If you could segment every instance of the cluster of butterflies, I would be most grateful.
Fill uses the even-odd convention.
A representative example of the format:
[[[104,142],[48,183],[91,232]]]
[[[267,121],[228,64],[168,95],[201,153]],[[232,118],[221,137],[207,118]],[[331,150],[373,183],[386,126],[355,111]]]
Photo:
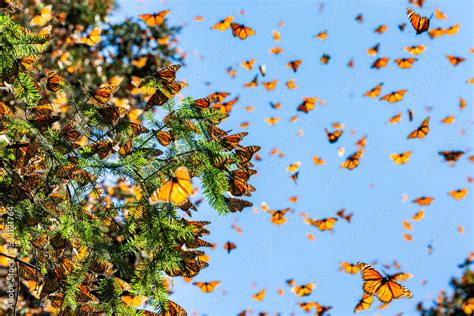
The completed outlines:
[[[354,309],[355,313],[371,308],[375,296],[383,305],[379,308],[385,308],[393,299],[412,298],[412,293],[400,283],[410,277],[409,273],[382,274],[367,263],[343,263],[341,269],[351,274],[361,273],[363,281],[363,295]],[[406,12],[409,23],[418,36],[426,32],[431,39],[445,35],[452,36],[459,32],[459,23],[445,28],[430,28],[432,17],[422,16],[409,6]],[[256,59],[250,59],[240,62],[240,67],[246,71],[257,70],[251,81],[243,82],[242,86],[246,89],[257,88],[260,84],[266,92],[276,90],[279,80],[264,79],[267,74],[267,66],[263,63],[258,64]],[[333,216],[322,218],[311,218],[305,213],[300,213],[305,223],[316,228],[320,231],[332,231],[337,221],[344,220],[350,223],[354,214],[341,209]],[[394,104],[403,101],[409,89],[390,90],[382,93],[385,83],[381,82],[371,89],[363,93],[364,97]],[[233,16],[228,16],[211,26],[212,30],[225,31],[230,28],[233,35],[243,40],[255,34],[253,29],[242,24],[233,23]],[[339,166],[350,171],[360,166],[360,162],[363,157],[368,137],[363,135],[355,143],[355,148]],[[402,48],[412,56],[392,59],[399,69],[412,69],[426,49],[426,45],[414,45]],[[271,209],[263,202],[261,210],[268,214],[270,223],[279,226],[288,222],[288,214],[294,213],[294,208]],[[239,99],[239,95],[226,101],[230,93],[216,90],[207,97],[219,100],[212,105],[229,114]],[[415,128],[405,136],[407,140],[424,139],[430,132],[430,122],[433,118],[429,115],[420,120]],[[389,65],[391,58],[384,56],[378,56],[381,43],[367,49],[367,55],[377,57],[371,64],[371,69],[383,69]],[[333,122],[332,127],[323,129],[329,144],[336,144],[345,132],[345,125],[339,122]],[[315,109],[317,105],[324,106],[327,102],[315,96],[309,97],[305,96],[295,111],[307,114]],[[456,162],[467,153],[461,150],[440,150],[438,155],[451,166],[455,166]],[[398,165],[407,165],[414,151],[391,153],[388,158]],[[317,315],[322,315],[331,307],[325,307],[316,302],[302,302],[297,304],[305,311],[310,312],[314,307]],[[424,218],[425,212],[422,208],[402,223],[407,232],[413,230],[412,222],[419,222]],[[209,293],[222,283],[219,281],[193,282],[202,292]],[[301,162],[290,163],[286,168],[294,182],[298,182]],[[291,286],[297,296],[310,295],[315,285],[311,283],[297,287]],[[467,196],[469,188],[454,189],[447,194],[455,200],[461,200]],[[286,63],[286,67],[294,73],[298,73],[299,68],[305,62],[301,59],[292,59]],[[453,67],[462,64],[467,58],[447,54],[446,59]],[[420,206],[429,206],[434,199],[434,197],[422,196],[411,201]],[[263,119],[270,126],[277,125],[281,120],[280,116],[270,116]],[[398,113],[386,121],[390,124],[397,124],[401,122],[404,113]],[[237,78],[238,66],[231,66],[226,69],[226,74],[232,78]],[[440,120],[441,124],[449,125],[455,123],[455,115],[449,115]],[[265,288],[252,295],[253,300],[260,301],[265,298]],[[318,166],[325,165],[327,161],[317,155],[313,155],[313,163]],[[222,246],[229,253],[238,247],[235,243],[228,241]],[[288,90],[297,89],[296,78],[284,82]],[[270,151],[270,156],[285,157],[285,153],[275,147]],[[276,56],[284,52],[281,47],[270,47],[268,52]],[[325,52],[319,59],[324,66],[330,62],[331,56]],[[323,31],[316,34],[314,38],[324,41],[328,36],[328,31]],[[437,9],[434,14],[437,20],[448,19],[443,12]],[[282,109],[282,103],[270,101],[270,107],[275,110]],[[384,33],[387,29],[387,25],[380,25],[375,29],[375,33]],[[281,35],[274,29],[272,36],[276,43],[280,43]],[[407,109],[407,117],[410,122],[415,119],[413,110]],[[465,99],[459,98],[459,109],[464,110],[467,104]],[[424,1],[418,0],[410,0],[412,4],[421,8]],[[345,155],[345,148],[341,146],[338,150],[339,157]],[[241,234],[242,228],[234,223],[231,227]],[[360,13],[356,18],[357,23],[363,23],[364,17]],[[414,239],[408,232],[402,236],[409,241]],[[355,63],[352,59],[346,64],[350,68],[355,68]],[[245,106],[245,111],[254,112],[254,106]],[[250,125],[250,121],[243,121],[240,126],[244,128]],[[255,154],[255,161],[263,161],[261,154]],[[288,120],[292,122],[298,121],[298,115],[294,115]],[[398,26],[400,31],[404,31],[407,23],[403,23]],[[306,233],[309,240],[315,240],[313,233]],[[296,202],[299,197],[293,196],[289,201]],[[245,315],[252,312],[247,310],[238,315]],[[474,162],[474,156],[468,156],[469,161]],[[303,136],[303,131],[299,130],[297,136]],[[469,182],[474,182],[474,178],[468,177]],[[204,17],[200,16],[196,21],[202,21]],[[278,26],[283,27],[284,22],[280,22]],[[277,293],[284,293],[280,288]],[[432,108],[426,107],[428,113]],[[255,213],[260,211],[254,207]],[[468,83],[474,83],[471,78]],[[356,131],[350,131],[354,136]],[[407,201],[408,196],[402,198]],[[463,227],[459,227],[460,233]]]

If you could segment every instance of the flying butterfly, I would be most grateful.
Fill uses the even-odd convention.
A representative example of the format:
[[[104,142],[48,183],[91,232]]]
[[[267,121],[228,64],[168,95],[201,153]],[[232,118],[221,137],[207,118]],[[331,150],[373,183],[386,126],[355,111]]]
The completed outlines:
[[[389,59],[388,57],[381,57],[377,59],[376,59],[371,66],[371,68],[380,69],[386,67],[388,65]]]
[[[46,84],[47,89],[53,92],[56,92],[60,90],[65,84],[65,80],[58,74],[54,72],[52,72],[46,69],[45,71],[47,83]]]
[[[410,133],[407,137],[407,139],[420,138],[420,139],[425,137],[429,132],[430,131],[429,126],[429,122],[430,118],[428,115],[428,117],[424,119],[420,126],[415,130]]]
[[[224,31],[231,27],[231,24],[233,20],[233,16],[231,15],[221,20],[212,26],[211,25],[211,29],[219,30],[223,32]]]
[[[340,271],[344,271],[349,274],[357,274],[359,271],[357,265],[357,264],[350,263],[346,262],[340,262],[341,266],[339,269]]]
[[[299,59],[298,60],[294,60],[287,63],[287,67],[291,68],[295,73],[296,73],[299,67],[303,61]]]
[[[406,164],[408,161],[412,153],[411,151],[407,151],[407,152],[400,153],[396,153],[389,155],[390,159],[392,159],[395,164]]]
[[[290,211],[289,207],[281,210],[272,210],[266,211],[271,215],[270,220],[271,222],[276,225],[281,225],[287,222],[287,218],[284,217],[286,213]]]
[[[427,46],[422,45],[419,45],[415,46],[410,46],[404,47],[404,50],[408,52],[413,55],[419,55],[423,53],[425,51],[426,47]]]
[[[404,96],[408,90],[406,89],[401,89],[403,90],[394,91],[381,97],[379,100],[383,100],[389,102],[389,103],[393,103],[398,102],[403,100]]]
[[[316,101],[319,98],[315,97],[312,98],[304,97],[303,102],[297,107],[297,111],[300,111],[306,113],[314,109]]]
[[[232,30],[233,36],[236,37],[237,37],[242,40],[246,39],[248,37],[256,34],[256,32],[252,29],[251,28],[244,25],[243,24],[231,23],[230,25]]]
[[[456,66],[465,61],[465,58],[456,56],[448,55],[446,56],[450,63],[454,66]]]
[[[449,194],[453,199],[457,201],[460,200],[464,199],[469,191],[467,188],[462,188],[464,189],[459,189],[448,192],[448,196]]]
[[[395,282],[395,277],[389,275],[383,276],[376,270],[372,266],[365,263],[359,262],[357,265],[362,277],[363,281],[363,291],[369,295],[374,295],[383,303],[390,303],[393,299],[406,298],[412,298],[412,293],[405,287]]]
[[[342,135],[344,131],[342,130],[336,130],[333,132],[329,132],[326,128],[325,131],[328,141],[332,144],[337,142]]]
[[[343,168],[345,168],[349,170],[352,170],[359,166],[360,160],[363,154],[363,150],[361,149],[360,149],[356,152],[355,152],[348,157],[341,165],[340,167]]]
[[[33,26],[38,26],[42,27],[43,26],[51,20],[53,16],[52,13],[52,5],[48,5],[41,9],[41,10],[39,14],[33,17],[33,18],[30,23]]]
[[[240,65],[247,70],[251,70],[253,68],[254,64],[256,61],[256,59],[252,59],[245,61],[241,62],[241,64]]]
[[[358,313],[358,312],[369,309],[373,302],[373,296],[366,293],[363,293],[362,297],[357,304],[354,309],[354,313]]]
[[[216,287],[222,282],[218,281],[211,281],[209,282],[193,282],[193,285],[197,286],[201,291],[205,293],[209,293],[213,292]]]
[[[317,227],[320,231],[332,230],[334,226],[334,225],[338,220],[338,219],[334,217],[329,217],[331,218],[325,218],[318,220],[312,220],[311,223],[312,225]]]
[[[414,62],[415,63],[417,60],[417,58],[397,58],[399,59],[395,59],[394,61],[398,66],[401,69],[408,69],[412,68]]]
[[[224,244],[224,248],[227,252],[229,254],[234,248],[235,250],[237,246],[233,243],[229,241]]]
[[[412,9],[408,7],[406,12],[409,20],[415,30],[417,35],[428,31],[430,24],[430,18],[423,16],[423,17],[418,14]]]
[[[91,32],[84,37],[81,37],[79,41],[84,44],[88,45],[89,46],[94,46],[100,42],[101,40],[101,29],[97,27],[95,27]]]
[[[193,189],[189,172],[187,168],[183,166],[176,168],[174,175],[167,181],[163,184],[150,196],[149,201],[150,205],[154,205],[160,202],[172,203],[176,205],[180,205],[184,204],[192,193]]]
[[[312,283],[308,283],[298,286],[294,286],[292,289],[292,290],[296,295],[301,297],[304,296],[310,296],[313,290],[316,286],[316,284]]]
[[[372,89],[364,93],[363,96],[366,96],[371,98],[375,98],[379,96],[380,95],[383,84],[383,82],[380,83]]]
[[[164,23],[164,19],[166,16],[170,11],[171,10],[164,10],[157,13],[147,14],[143,14],[139,15],[139,18],[143,20],[149,27],[154,27],[158,25],[160,25]]]
[[[466,153],[463,151],[439,151],[438,154],[442,156],[450,165],[450,166],[454,166],[456,161],[457,161]]]

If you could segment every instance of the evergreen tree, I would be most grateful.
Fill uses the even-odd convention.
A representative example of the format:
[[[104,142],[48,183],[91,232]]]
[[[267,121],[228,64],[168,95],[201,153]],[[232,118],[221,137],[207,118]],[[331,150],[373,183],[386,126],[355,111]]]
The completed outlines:
[[[240,211],[253,204],[237,197],[250,195],[254,188],[247,182],[254,173],[251,159],[260,147],[239,145],[247,133],[229,134],[217,126],[227,115],[211,105],[217,100],[212,96],[195,100],[189,96],[176,105],[173,98],[188,85],[175,79],[180,65],[161,66],[178,59],[175,48],[151,47],[145,52],[147,71],[131,63],[138,58],[134,47],[156,39],[154,32],[172,33],[176,31],[161,24],[157,30],[148,30],[139,21],[107,26],[98,43],[97,34],[70,39],[72,27],[97,20],[84,14],[86,1],[70,2],[59,9],[43,7],[51,11],[51,18],[34,15],[35,23],[45,20],[62,23],[64,34],[60,37],[46,27],[35,32],[13,21],[27,21],[28,12],[13,14],[22,8],[12,0],[0,3],[0,82],[2,94],[0,105],[0,223],[2,230],[0,249],[0,265],[1,275],[0,308],[14,314],[33,313],[67,313],[154,314],[136,308],[145,305],[161,314],[182,315],[186,312],[177,304],[167,300],[171,277],[193,277],[209,264],[202,260],[204,252],[201,248],[213,246],[201,238],[209,234],[208,221],[194,221],[190,219],[197,206],[191,202],[194,192],[191,179],[202,188],[202,193],[211,206],[221,214]],[[125,32],[132,27],[143,30],[142,39],[131,39]],[[122,89],[123,81],[136,76],[126,87]],[[91,24],[80,30],[90,34]],[[111,48],[115,51],[108,56],[103,54]],[[62,10],[69,10],[66,16],[61,16]],[[153,109],[160,107],[160,117]],[[79,67],[69,72],[67,67]],[[98,16],[105,18],[106,10]]]

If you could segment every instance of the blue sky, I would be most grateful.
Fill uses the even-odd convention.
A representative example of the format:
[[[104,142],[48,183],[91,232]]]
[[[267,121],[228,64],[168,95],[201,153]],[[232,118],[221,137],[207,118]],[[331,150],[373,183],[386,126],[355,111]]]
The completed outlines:
[[[176,279],[172,298],[188,311],[203,315],[234,315],[249,307],[255,315],[262,312],[303,315],[296,302],[313,301],[333,306],[332,315],[350,315],[362,293],[360,277],[338,271],[339,261],[391,263],[395,258],[414,277],[403,283],[415,294],[412,300],[396,300],[384,311],[376,310],[377,302],[367,314],[415,314],[415,304],[421,300],[429,302],[447,285],[451,276],[460,273],[457,266],[473,248],[472,194],[462,201],[455,201],[446,194],[451,190],[471,187],[466,178],[473,175],[472,164],[466,157],[472,154],[472,86],[465,81],[472,77],[473,5],[471,1],[428,1],[419,12],[428,16],[438,7],[449,17],[443,21],[432,19],[432,27],[447,27],[460,22],[460,33],[431,40],[426,34],[417,36],[409,24],[403,33],[396,25],[407,21],[405,12],[408,1],[325,1],[321,13],[319,1],[243,1],[176,1],[166,3],[146,1],[121,1],[113,19],[172,9],[167,21],[173,25],[185,25],[180,36],[179,48],[188,52],[187,65],[177,76],[191,84],[182,94],[201,98],[216,90],[229,92],[240,97],[224,127],[236,131],[242,130],[238,125],[243,121],[251,122],[244,144],[260,145],[263,161],[255,163],[259,173],[250,181],[257,189],[251,199],[256,207],[265,201],[272,209],[293,208],[285,225],[277,226],[268,221],[269,215],[263,212],[254,214],[250,208],[240,214],[220,217],[204,203],[193,218],[211,220],[209,241],[219,243],[215,251],[209,250],[210,267],[202,271],[193,281],[222,281],[213,293],[205,294],[189,283]],[[402,220],[410,217],[422,207],[409,202],[401,203],[402,194],[407,194],[410,200],[425,195],[435,196],[435,201],[426,210],[425,219],[414,223],[413,242],[404,241]],[[333,216],[341,207],[355,213],[351,223],[338,221],[333,232],[320,232],[314,227],[306,225],[298,214],[303,211],[313,218]],[[252,58],[257,59],[256,65],[267,64],[266,81],[279,79],[278,88],[267,93],[261,85],[254,89],[243,89],[243,83],[251,80],[259,70],[246,71],[238,64]],[[228,15],[234,15],[234,22],[244,23],[256,30],[257,34],[243,41],[231,36],[231,32],[210,31],[210,26]],[[400,89],[409,89],[403,101],[393,104],[363,97],[363,93],[384,81],[382,95]],[[339,168],[345,157],[356,150],[354,143],[365,134],[369,141],[359,167],[352,171]],[[401,48],[420,44],[428,47],[410,70],[400,70],[392,59],[411,56]],[[300,112],[297,123],[288,122],[305,96],[317,96],[328,103],[306,114]],[[296,284],[315,282],[317,286],[310,297],[297,298],[284,283],[294,277]],[[430,134],[424,140],[407,140],[406,136],[429,114],[431,118]],[[366,50],[380,42],[379,56],[391,57],[388,68],[377,70],[369,69],[375,58],[367,55]],[[345,124],[345,133],[336,144],[329,144],[323,131],[336,121]],[[468,153],[452,168],[436,154],[441,150],[464,150]],[[390,153],[414,151],[407,165],[395,165],[389,158]],[[302,161],[298,186],[291,181],[286,166],[296,161]],[[295,58],[304,61],[296,75],[284,65]],[[456,67],[450,65],[445,55],[466,57],[466,62]],[[285,158],[273,159],[267,155],[273,146],[284,150]],[[250,296],[265,287],[267,293],[264,301],[256,302]],[[227,240],[236,243],[237,249],[228,255],[222,247]],[[388,118],[403,111],[402,121],[396,125],[387,124]],[[274,126],[267,126],[264,117],[281,116],[280,122]],[[327,161],[326,165],[316,167],[312,162],[312,155],[318,155]],[[450,126],[439,122],[448,115],[456,115],[456,122]],[[280,46],[285,50],[279,56],[268,54],[268,48]],[[325,30],[329,31],[327,41],[315,40],[314,35]],[[332,56],[329,65],[321,65],[319,59],[324,52]],[[237,78],[231,79],[224,70],[230,66],[237,68]],[[296,78],[297,89],[288,91],[284,82]],[[383,35],[372,31],[382,23],[389,28]],[[269,101],[282,102],[282,110],[271,110]],[[281,43],[273,42],[272,29],[281,32]],[[461,96],[469,103],[464,111],[460,111],[458,105]],[[244,229],[241,236],[230,227],[235,222]],[[414,111],[414,119],[409,123],[406,114],[407,107]],[[361,12],[366,20],[360,25],[354,19]],[[290,203],[287,198],[294,195],[301,197],[297,203]],[[309,231],[317,238],[313,243],[304,235]],[[343,145],[347,152],[340,158],[336,152]],[[345,63],[354,58],[355,68],[350,70]],[[426,248],[431,241],[434,251],[427,256]],[[193,21],[196,15],[204,15],[204,22]],[[256,108],[251,114],[244,109],[250,104]],[[285,290],[285,296],[277,296],[277,287]],[[465,227],[464,235],[456,230],[461,223]],[[304,137],[296,136],[298,129],[304,129]],[[278,27],[279,21],[285,21],[285,27]],[[433,107],[427,114],[425,106]]]

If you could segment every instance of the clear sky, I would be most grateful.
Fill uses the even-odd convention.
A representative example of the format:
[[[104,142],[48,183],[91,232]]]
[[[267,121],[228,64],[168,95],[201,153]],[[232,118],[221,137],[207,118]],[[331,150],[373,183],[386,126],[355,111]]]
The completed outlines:
[[[438,7],[449,17],[445,20],[431,19],[432,28],[449,26],[460,22],[460,33],[431,40],[426,33],[418,36],[409,24],[403,33],[398,30],[398,23],[407,22],[406,12],[407,1],[324,1],[324,6],[315,1],[173,1],[169,3],[147,0],[141,2],[121,1],[113,19],[172,9],[167,21],[172,25],[185,25],[180,36],[179,48],[188,52],[187,66],[178,73],[178,79],[185,79],[191,86],[182,92],[184,96],[203,97],[217,90],[241,96],[224,127],[240,132],[239,123],[251,121],[244,144],[260,145],[263,161],[255,163],[259,173],[250,181],[257,189],[251,200],[258,208],[264,201],[273,209],[292,208],[295,212],[287,214],[288,222],[279,227],[269,222],[270,215],[264,212],[256,214],[250,209],[221,218],[204,203],[192,219],[211,220],[209,241],[218,244],[216,250],[209,250],[210,267],[202,271],[193,281],[222,281],[212,294],[202,293],[197,287],[176,278],[172,298],[189,312],[201,315],[234,315],[249,307],[255,316],[260,312],[304,315],[296,302],[311,301],[333,306],[331,315],[350,315],[362,293],[360,276],[338,272],[339,262],[378,261],[377,268],[396,259],[412,277],[403,283],[413,292],[413,299],[393,301],[386,310],[377,310],[378,302],[364,314],[413,315],[418,301],[432,302],[441,289],[447,289],[450,276],[460,274],[457,266],[473,248],[473,196],[471,191],[464,200],[456,201],[446,194],[451,190],[471,187],[466,178],[472,175],[472,164],[466,157],[472,155],[472,86],[465,81],[474,76],[471,49],[473,45],[473,1],[428,1],[419,12],[428,17]],[[303,222],[299,212],[305,212],[312,218],[332,217],[341,207],[354,214],[351,224],[339,219],[333,232],[321,232]],[[231,14],[235,22],[244,23],[256,30],[256,35],[242,41],[225,32],[210,30],[210,25]],[[380,82],[384,82],[382,95],[400,89],[408,89],[404,101],[393,104],[361,96]],[[353,143],[366,134],[369,141],[359,167],[351,171],[338,168],[346,156],[357,150]],[[425,207],[425,219],[413,223],[414,231],[406,231],[401,224],[422,208],[409,201],[424,195],[435,196],[433,205]],[[399,69],[392,59],[410,56],[402,47],[424,44],[428,47],[411,69]],[[267,92],[261,85],[253,89],[243,89],[243,83],[252,80],[261,64],[267,64],[267,74],[263,81],[279,80],[276,90]],[[328,103],[306,114],[299,112],[299,121],[292,123],[288,122],[304,96],[317,96]],[[318,285],[309,297],[297,298],[284,281],[291,278],[298,284],[314,282]],[[427,115],[431,116],[430,133],[422,140],[406,140],[407,136]],[[379,56],[391,57],[388,67],[378,70],[369,68],[375,58],[367,55],[366,50],[380,42]],[[345,133],[336,144],[329,144],[324,133],[336,121],[345,124]],[[467,152],[452,168],[438,156],[439,150],[463,150]],[[389,158],[389,154],[413,151],[408,165],[395,165]],[[298,186],[290,178],[285,166],[301,160]],[[296,74],[286,67],[287,61],[301,58],[303,62]],[[463,56],[467,60],[454,68],[445,55]],[[257,60],[253,70],[247,71],[238,64],[252,58]],[[284,151],[285,158],[271,158],[268,154],[274,146]],[[403,111],[402,121],[396,125],[387,124],[388,118]],[[251,295],[264,288],[267,296],[260,302],[253,301]],[[226,241],[233,241],[238,247],[229,255],[222,247]],[[326,160],[326,165],[316,167],[311,160],[314,154]],[[281,121],[270,127],[263,118],[279,115]],[[229,65],[237,69],[237,77],[233,79],[224,72]],[[448,126],[439,122],[448,115],[455,115],[455,122]],[[329,34],[324,42],[312,37],[325,29]],[[285,49],[279,56],[269,54],[268,49],[276,46]],[[322,65],[319,59],[324,52],[332,56],[328,65]],[[287,90],[285,81],[296,78],[297,89]],[[388,26],[384,35],[372,32],[382,23]],[[281,43],[274,43],[272,29],[281,32]],[[467,107],[461,112],[458,105],[460,96],[466,99]],[[282,102],[282,109],[273,110],[268,101]],[[413,110],[414,118],[411,123],[406,116],[407,107]],[[240,226],[244,234],[239,234],[231,228],[232,222]],[[365,21],[360,25],[353,19],[361,12]],[[289,202],[288,198],[294,195],[301,197],[296,204]],[[352,57],[356,66],[353,70],[345,65]],[[402,235],[407,232],[413,236],[413,241],[405,241]],[[343,145],[346,154],[339,158],[337,151]],[[204,15],[204,22],[194,21],[196,15]],[[315,242],[306,237],[307,231],[315,235]],[[430,242],[434,250],[430,256],[426,253]],[[402,194],[408,194],[408,202],[402,203]],[[277,288],[285,289],[283,297],[277,294]],[[254,112],[245,111],[245,106],[254,106]],[[458,225],[464,226],[464,234],[458,233]],[[297,136],[298,129],[303,129],[304,137]],[[285,21],[285,27],[279,27],[278,21]]]

